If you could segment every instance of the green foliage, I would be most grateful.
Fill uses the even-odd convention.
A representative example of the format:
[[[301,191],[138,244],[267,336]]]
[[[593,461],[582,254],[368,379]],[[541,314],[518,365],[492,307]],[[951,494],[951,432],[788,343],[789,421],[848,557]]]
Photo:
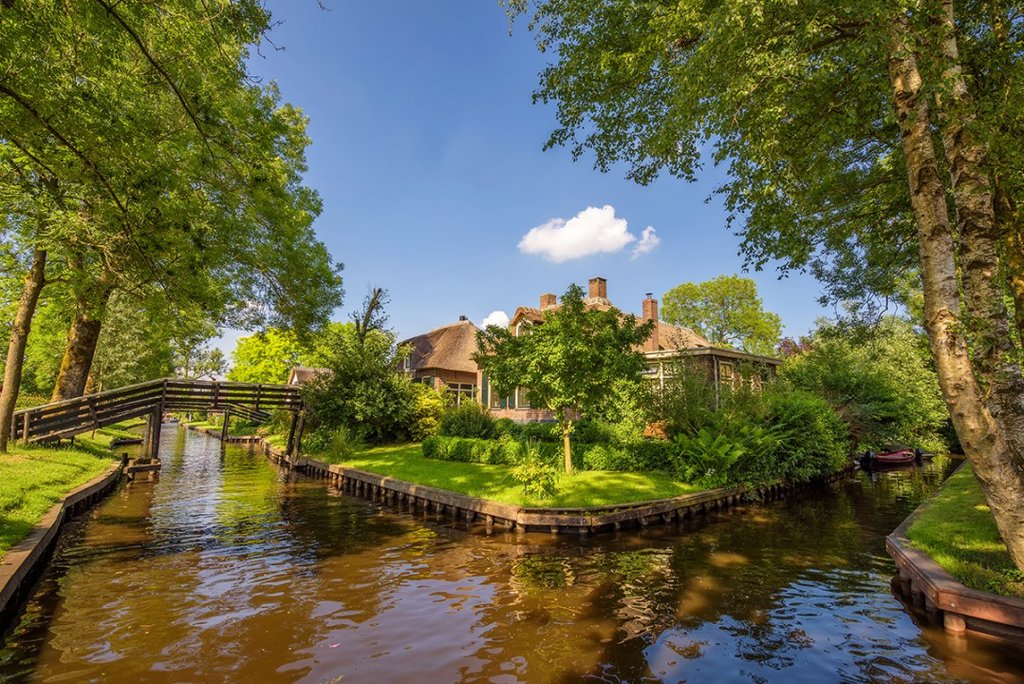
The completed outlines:
[[[858,448],[879,448],[894,443],[904,443],[928,449],[944,448],[942,432],[948,416],[922,334],[915,331],[908,322],[888,317],[874,330],[860,331],[858,336],[826,324],[821,325],[809,342],[809,348],[786,359],[781,375],[795,386],[825,399],[841,416]]]
[[[342,426],[362,432],[367,440],[378,443],[408,438],[413,422],[414,389],[408,379],[394,371],[406,352],[396,346],[393,332],[373,330],[361,342],[353,323],[334,325],[326,372],[318,376],[303,387],[303,395],[309,410],[309,420],[314,429],[322,427],[332,430]]]
[[[709,420],[709,416],[716,410],[716,392],[705,371],[700,367],[686,361],[680,361],[667,368],[668,377],[663,391],[656,395],[654,413],[658,420],[662,422],[669,435],[695,433]]]
[[[754,279],[733,275],[721,275],[701,283],[686,282],[676,286],[664,294],[661,315],[667,322],[690,328],[717,346],[734,347],[750,353],[772,356],[781,336],[781,320],[778,315],[764,310]]]
[[[342,425],[332,428],[322,426],[303,437],[302,449],[304,453],[317,455],[328,454],[335,460],[345,460],[364,450],[366,446],[363,436],[359,431],[347,426]]]
[[[432,388],[420,383],[412,383],[412,423],[410,429],[410,435],[412,439],[420,441],[430,436],[438,434],[443,416],[448,408],[448,402],[444,394]]]
[[[623,316],[616,310],[603,311],[585,308],[582,288],[574,284],[568,288],[557,309],[545,311],[543,323],[530,328],[529,333],[515,336],[507,329],[491,326],[479,334],[477,362],[488,375],[497,391],[507,393],[518,387],[526,389],[535,404],[553,411],[564,436],[569,435],[578,416],[592,412],[607,401],[616,381],[638,378],[644,366],[643,356],[634,350],[651,334],[651,323],[639,325],[634,316]],[[571,471],[572,464],[567,444],[564,455],[566,471]]]
[[[485,439],[496,435],[494,420],[483,406],[475,402],[464,402],[459,406],[451,407],[440,417],[439,434],[447,436],[457,437],[480,438]]]
[[[770,382],[760,393],[747,388],[721,388],[718,396],[699,370],[684,366],[677,367],[658,401],[658,417],[672,438],[671,448],[653,463],[668,462],[672,471],[686,481],[714,487],[742,484],[756,485],[780,480],[803,481],[833,472],[844,464],[849,452],[847,427],[827,401],[779,381]]]
[[[520,461],[512,468],[511,475],[514,480],[519,483],[524,493],[528,496],[538,498],[546,498],[554,494],[557,487],[559,474],[557,469],[544,461],[537,449],[532,447],[527,449]]]
[[[526,443],[508,436],[502,437],[496,440],[445,436],[434,436],[424,439],[422,445],[423,455],[428,458],[446,461],[469,463],[513,465],[521,461],[527,449]],[[549,449],[549,454],[554,451]]]
[[[285,330],[271,328],[250,336],[239,338],[232,354],[232,366],[227,376],[230,381],[255,383],[285,383],[291,368],[299,364],[303,348],[295,334]]]

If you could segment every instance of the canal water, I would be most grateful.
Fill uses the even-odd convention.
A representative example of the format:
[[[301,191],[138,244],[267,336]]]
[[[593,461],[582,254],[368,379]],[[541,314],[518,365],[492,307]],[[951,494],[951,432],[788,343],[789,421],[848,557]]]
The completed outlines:
[[[1022,649],[977,638],[952,639],[907,611],[890,589],[894,568],[884,551],[884,538],[956,465],[944,458],[919,469],[875,475],[861,473],[795,501],[756,505],[685,526],[586,539],[538,534],[486,534],[394,512],[277,468],[264,457],[193,432],[165,430],[159,480],[128,484],[70,526],[21,619],[0,647],[0,682],[168,681],[303,682],[637,682],[1024,681]]]

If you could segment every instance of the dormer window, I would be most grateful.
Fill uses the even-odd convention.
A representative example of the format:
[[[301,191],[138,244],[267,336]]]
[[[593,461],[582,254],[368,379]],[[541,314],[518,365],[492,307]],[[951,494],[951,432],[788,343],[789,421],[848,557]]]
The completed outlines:
[[[524,320],[517,323],[515,332],[517,337],[524,336],[528,334],[530,329],[532,326],[529,321]]]

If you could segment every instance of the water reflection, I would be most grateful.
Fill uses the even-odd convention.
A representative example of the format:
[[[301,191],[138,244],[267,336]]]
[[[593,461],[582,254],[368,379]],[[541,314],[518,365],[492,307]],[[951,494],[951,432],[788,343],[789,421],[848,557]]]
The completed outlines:
[[[139,482],[123,488],[70,530],[23,618],[0,652],[0,681],[86,681],[112,678],[151,681],[429,681],[557,682],[580,681],[987,681],[1021,681],[1022,656],[980,640],[950,642],[940,631],[922,626],[890,593],[892,566],[884,551],[884,537],[945,476],[952,464],[945,459],[911,471],[855,476],[803,499],[749,508],[683,526],[583,540],[545,535],[484,535],[398,514],[279,470],[261,457],[186,431],[166,431],[163,472],[157,482]]]

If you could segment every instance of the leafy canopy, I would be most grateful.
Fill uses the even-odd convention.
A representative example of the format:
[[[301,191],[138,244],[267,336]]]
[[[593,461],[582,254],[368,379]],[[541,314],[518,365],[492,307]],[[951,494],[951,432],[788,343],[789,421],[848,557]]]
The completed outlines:
[[[716,345],[738,348],[750,353],[769,355],[773,353],[781,335],[781,320],[777,314],[764,310],[755,282],[751,279],[734,275],[721,275],[701,283],[683,283],[666,292],[663,297],[662,316],[667,322],[691,328]]]
[[[573,283],[567,290],[558,307],[544,312],[543,322],[515,336],[507,329],[491,326],[479,334],[476,359],[498,392],[509,393],[518,387],[526,390],[533,406],[547,408],[554,412],[561,427],[565,441],[566,471],[572,470],[568,439],[575,419],[582,414],[597,410],[610,396],[617,381],[642,382],[643,356],[637,349],[651,335],[653,323],[638,324],[636,317],[614,310],[587,309],[582,288]]]

